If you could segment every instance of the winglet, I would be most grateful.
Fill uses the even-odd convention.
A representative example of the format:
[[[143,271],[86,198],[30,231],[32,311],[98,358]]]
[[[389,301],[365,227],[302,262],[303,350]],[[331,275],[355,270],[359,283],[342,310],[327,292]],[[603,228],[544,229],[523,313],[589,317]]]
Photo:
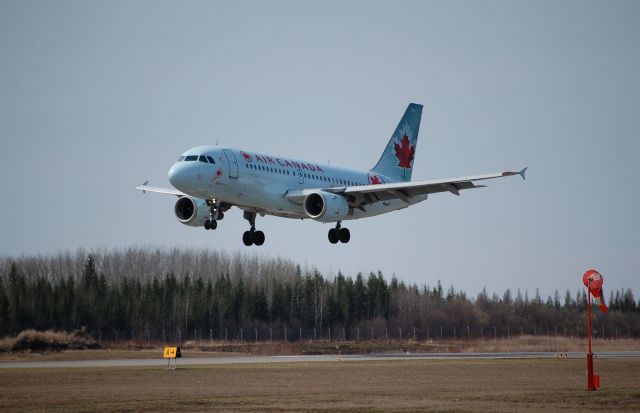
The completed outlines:
[[[525,176],[526,170],[529,168],[527,167],[524,168],[520,171],[517,173],[523,178],[521,179],[526,180]]]

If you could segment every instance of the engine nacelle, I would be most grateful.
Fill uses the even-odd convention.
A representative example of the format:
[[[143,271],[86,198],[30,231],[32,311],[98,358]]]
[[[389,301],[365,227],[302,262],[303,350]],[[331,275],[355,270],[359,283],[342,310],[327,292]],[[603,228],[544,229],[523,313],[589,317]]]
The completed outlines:
[[[182,223],[189,226],[198,227],[203,226],[206,220],[210,219],[210,211],[206,201],[201,199],[184,196],[178,199],[175,205],[174,210],[177,219]]]
[[[312,219],[323,222],[333,222],[341,220],[347,216],[349,209],[347,201],[343,196],[323,191],[317,191],[306,196],[304,202],[304,212]]]

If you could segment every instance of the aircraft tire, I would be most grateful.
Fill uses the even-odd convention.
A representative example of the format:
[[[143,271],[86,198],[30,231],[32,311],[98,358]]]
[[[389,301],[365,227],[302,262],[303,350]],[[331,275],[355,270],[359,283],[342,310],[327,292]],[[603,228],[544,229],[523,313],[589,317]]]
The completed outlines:
[[[207,230],[211,229],[210,225],[210,221],[208,220],[207,219],[204,223],[204,227],[206,231]]]
[[[253,240],[252,233],[249,231],[245,231],[243,235],[243,242],[245,246],[250,246],[253,244]]]
[[[341,228],[338,233],[338,237],[341,243],[348,243],[350,239],[350,233],[349,229],[345,228]]]
[[[260,246],[264,244],[265,238],[265,236],[263,232],[261,231],[255,231],[253,234],[252,240],[256,246]]]
[[[328,238],[330,243],[335,244],[339,241],[338,236],[338,231],[334,228],[333,228],[329,230],[328,234]]]
[[[210,228],[211,230],[215,230],[217,227],[217,222],[218,221],[214,220],[210,222]]]

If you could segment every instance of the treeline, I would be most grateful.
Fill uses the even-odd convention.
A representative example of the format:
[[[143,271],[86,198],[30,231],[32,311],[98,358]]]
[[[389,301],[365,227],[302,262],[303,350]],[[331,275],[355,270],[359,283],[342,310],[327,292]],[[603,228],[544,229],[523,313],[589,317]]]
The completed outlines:
[[[261,259],[248,255],[228,255],[216,252],[132,248],[122,251],[76,252],[43,257],[3,258],[0,265],[0,336],[14,335],[25,329],[51,329],[71,331],[84,327],[98,339],[150,339],[168,341],[183,341],[189,339],[261,340],[340,339],[434,339],[492,337],[505,337],[519,334],[581,336],[585,334],[586,290],[558,292],[544,300],[537,291],[530,297],[528,292],[506,290],[502,295],[489,294],[484,290],[474,298],[451,286],[446,291],[438,280],[435,286],[406,284],[394,276],[389,280],[380,273],[366,275],[325,277],[318,270],[304,269],[290,261],[279,259]],[[594,329],[597,337],[640,337],[640,302],[636,302],[631,289],[611,292],[607,316],[594,311]]]

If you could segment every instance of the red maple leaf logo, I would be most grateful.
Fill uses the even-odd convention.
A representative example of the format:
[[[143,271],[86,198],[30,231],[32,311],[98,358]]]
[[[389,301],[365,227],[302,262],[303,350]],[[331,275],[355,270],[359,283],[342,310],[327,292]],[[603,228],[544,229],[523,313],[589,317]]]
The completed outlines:
[[[249,154],[245,152],[241,152],[241,154],[244,158],[246,160],[250,162],[251,162],[252,158],[251,159],[251,155],[249,155]]]
[[[369,181],[370,185],[378,185],[384,183],[384,180],[380,177],[379,176],[370,174],[369,177]]]
[[[396,156],[399,162],[398,166],[408,169],[412,168],[411,164],[413,160],[415,152],[415,145],[411,147],[408,136],[405,133],[400,141],[400,146],[398,143],[394,143],[394,147]]]

